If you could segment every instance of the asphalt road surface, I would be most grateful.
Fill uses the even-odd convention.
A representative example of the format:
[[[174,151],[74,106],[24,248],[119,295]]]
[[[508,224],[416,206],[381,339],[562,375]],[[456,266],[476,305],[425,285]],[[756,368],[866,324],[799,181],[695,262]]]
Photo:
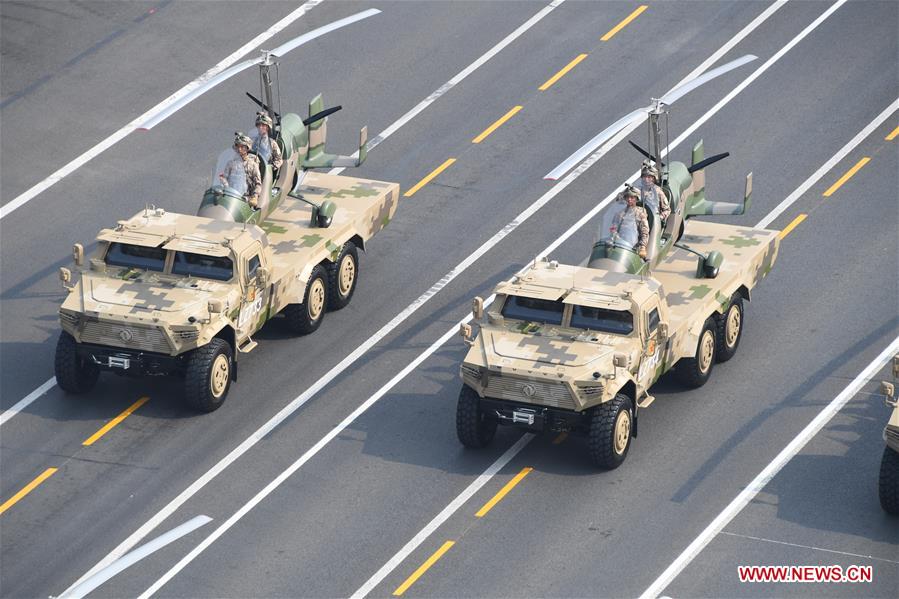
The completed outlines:
[[[312,596],[537,597],[669,595],[673,597],[840,596],[895,597],[899,582],[899,520],[880,511],[876,483],[888,410],[876,393],[886,353],[899,334],[899,132],[899,4],[894,1],[753,3],[715,2],[625,2],[320,2],[261,43],[266,49],[369,6],[384,11],[281,58],[282,106],[299,113],[316,93],[345,108],[329,121],[329,149],[349,154],[364,123],[373,137],[398,122],[355,175],[399,182],[407,191],[451,157],[456,161],[401,203],[393,222],[365,248],[354,302],[307,337],[295,338],[276,320],[265,327],[221,410],[200,416],[183,405],[178,381],[103,376],[90,395],[67,396],[51,382],[62,291],[56,270],[69,264],[73,241],[91,248],[97,231],[150,205],[193,213],[217,156],[238,129],[251,129],[258,78],[250,69],[197,100],[154,129],[104,141],[298,8],[296,3],[129,2],[0,2],[0,409],[0,596],[57,597],[94,569],[201,514],[213,519],[99,586],[90,596],[240,597]],[[452,332],[479,296],[552,246],[551,258],[577,265],[587,255],[598,220],[576,223],[638,169],[642,158],[622,142],[563,184],[542,177],[602,128],[671,88],[714,55],[714,66],[750,52],[760,58],[687,95],[670,110],[670,140],[699,123],[671,155],[688,161],[690,145],[703,138],[707,155],[728,151],[731,157],[707,169],[708,198],[739,202],[746,172],[755,173],[751,213],[715,220],[785,230],[777,265],[752,296],[738,358],[717,366],[708,385],[690,392],[663,377],[623,466],[608,473],[590,468],[583,439],[526,435],[504,428],[485,451],[463,450],[453,429],[463,342]],[[871,565],[873,580],[858,583],[740,583],[739,565]],[[821,411],[848,388],[848,401],[746,504],[728,511],[732,502]],[[669,568],[722,512],[730,518],[675,570]],[[143,397],[147,400],[90,446],[83,442]],[[472,140],[517,105],[520,110],[476,145]],[[509,483],[514,483],[481,518],[474,514]],[[402,117],[428,97],[432,100],[411,118]],[[645,144],[642,126],[628,138]],[[543,84],[579,59],[548,87]]]

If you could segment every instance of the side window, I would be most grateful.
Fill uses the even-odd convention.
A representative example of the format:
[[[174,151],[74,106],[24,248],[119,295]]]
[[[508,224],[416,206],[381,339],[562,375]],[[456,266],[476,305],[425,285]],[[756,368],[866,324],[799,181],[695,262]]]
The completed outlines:
[[[257,254],[250,259],[248,263],[247,280],[250,281],[255,278],[256,272],[260,265],[260,260]]]
[[[657,308],[653,308],[650,312],[648,316],[648,324],[647,322],[648,333],[650,336],[654,333],[658,326],[660,319],[659,312]]]

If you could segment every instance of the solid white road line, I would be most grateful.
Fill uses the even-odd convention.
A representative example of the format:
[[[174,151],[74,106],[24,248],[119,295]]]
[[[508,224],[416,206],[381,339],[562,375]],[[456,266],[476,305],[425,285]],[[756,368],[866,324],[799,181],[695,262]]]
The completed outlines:
[[[897,337],[779,453],[737,496],[647,589],[641,596],[641,599],[656,598],[693,560],[724,527],[733,520],[776,475],[834,416],[858,391],[863,385],[899,351],[899,337]]]
[[[236,62],[245,55],[301,17],[324,0],[309,0],[245,44],[205,73],[117,131],[43,180],[0,208],[0,219],[4,218],[85,164],[111,147],[138,128],[139,124],[151,118],[219,73]]]
[[[462,263],[435,284],[311,386],[287,405],[272,418],[192,484],[118,546],[73,585],[77,585],[92,574],[118,559],[227,467],[246,452],[304,404],[422,306],[482,254],[478,255]],[[554,0],[481,57],[428,97],[436,99],[472,72],[486,62],[484,56],[491,57],[535,24],[566,0]],[[385,139],[431,103],[426,99],[377,137]]]
[[[370,150],[384,141],[476,70],[564,2],[566,0],[554,0],[507,36],[484,54],[436,90],[367,143],[367,150]],[[54,385],[44,388],[46,383],[12,407],[20,409],[32,402]],[[178,94],[174,95],[165,102],[166,106],[191,90],[186,87]],[[216,67],[201,78],[197,80],[200,84],[217,73],[219,69]],[[329,174],[338,174],[344,171],[345,167],[332,168]],[[0,425],[16,413],[10,413],[8,417],[4,411]],[[162,111],[165,107],[161,104],[153,109],[157,112]],[[132,125],[137,122],[144,117],[139,117]],[[358,156],[358,150],[351,155]],[[318,4],[325,0],[317,0]],[[151,115],[148,111],[144,116]],[[220,65],[229,66],[221,62]]]
[[[56,381],[55,376],[49,379],[21,400],[0,414],[0,425],[6,422],[38,398],[44,394],[50,389],[56,385]]]
[[[122,571],[144,558],[213,520],[209,516],[199,515],[147,543],[124,556],[106,568],[99,572],[71,591],[60,597],[60,599],[81,599],[89,593]]]
[[[784,200],[761,222],[760,226],[765,227],[776,218],[827,173],[877,128],[899,108],[899,98],[897,98],[867,126],[826,162],[807,180]]]
[[[455,334],[458,330],[458,325],[469,321],[472,316],[467,316],[444,334],[424,352],[380,389],[349,416],[248,502],[197,547],[187,555],[145,592],[144,596],[151,594],[160,588],[194,559],[211,544],[304,464],[387,392]],[[495,235],[446,275],[417,301],[424,303],[476,260],[575,180],[610,149],[614,143],[621,140],[626,133],[622,132],[570,173]],[[543,256],[553,251],[591,219],[616,196],[616,192],[612,192],[542,252],[537,256]],[[737,95],[731,92],[724,101],[720,102],[669,145],[670,150],[678,147],[683,141]],[[768,61],[737,88],[742,90],[776,61]],[[487,306],[496,297],[492,295],[484,302]],[[638,170],[629,178],[634,180],[639,174]],[[296,401],[305,396],[304,392]]]

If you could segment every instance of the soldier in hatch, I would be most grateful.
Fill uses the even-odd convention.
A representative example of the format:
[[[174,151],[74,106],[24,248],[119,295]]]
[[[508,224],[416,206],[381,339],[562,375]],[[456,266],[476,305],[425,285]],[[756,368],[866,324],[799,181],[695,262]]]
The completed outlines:
[[[610,230],[611,234],[630,244],[642,259],[646,259],[647,253],[646,249],[649,235],[649,227],[645,208],[636,205],[641,193],[634,187],[627,185],[619,198],[623,196],[626,206],[614,216]]]
[[[238,185],[230,183],[243,172],[245,179],[246,192],[244,196],[246,200],[255,210],[258,206],[258,197],[261,186],[261,178],[259,161],[258,157],[250,152],[253,143],[250,138],[241,132],[235,132],[234,147],[240,157],[229,161],[224,171],[218,175],[223,184],[239,189]]]
[[[259,134],[254,138],[252,149],[260,158],[270,163],[274,169],[279,169],[283,161],[282,152],[276,140],[271,137],[273,126],[273,122],[267,111],[261,111],[256,113],[256,117],[255,124]]]
[[[659,174],[658,169],[647,160],[643,162],[641,170],[641,179],[637,182],[636,187],[641,191],[641,195],[644,207],[659,215],[662,220],[663,227],[671,211],[669,201],[664,192],[658,184],[659,180]]]

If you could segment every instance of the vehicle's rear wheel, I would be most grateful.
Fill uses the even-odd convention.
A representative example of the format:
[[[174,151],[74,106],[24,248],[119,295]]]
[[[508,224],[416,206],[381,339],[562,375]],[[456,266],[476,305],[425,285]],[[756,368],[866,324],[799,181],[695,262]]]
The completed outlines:
[[[231,347],[225,340],[218,338],[213,338],[208,344],[193,351],[187,359],[187,367],[185,373],[185,397],[188,404],[197,410],[208,413],[217,410],[224,402],[228,393],[232,376],[233,361],[233,355]]]
[[[483,448],[491,442],[495,434],[498,422],[495,418],[491,418],[480,409],[479,397],[477,393],[467,385],[463,385],[460,391],[457,405],[456,420],[457,435],[461,443],[467,448]]]
[[[327,274],[323,266],[317,265],[312,271],[306,287],[302,304],[290,304],[283,310],[289,328],[294,332],[300,334],[309,334],[318,329],[322,322],[327,304],[328,295],[327,290]]]
[[[57,384],[63,391],[73,394],[82,394],[88,392],[95,386],[100,374],[99,368],[92,362],[77,355],[77,342],[68,332],[62,331],[58,340],[55,354],[54,367]]]
[[[890,514],[899,515],[899,453],[888,446],[884,448],[879,477],[879,497],[882,508]]]
[[[596,466],[609,470],[615,469],[623,463],[629,450],[632,436],[634,414],[632,399],[625,394],[617,394],[613,399],[595,407],[591,416],[588,440],[588,449],[591,462]]]
[[[716,315],[716,362],[725,362],[729,360],[736,354],[742,334],[744,321],[743,316],[743,307],[742,296],[735,292],[726,311],[721,315]]]
[[[675,367],[675,373],[680,382],[689,387],[694,388],[700,387],[708,381],[715,361],[716,347],[716,326],[714,318],[710,317],[706,321],[700,334],[695,357],[681,359]]]
[[[358,253],[356,247],[350,240],[343,245],[336,261],[328,266],[328,307],[332,310],[338,310],[344,308],[350,303],[356,287],[358,272]]]

